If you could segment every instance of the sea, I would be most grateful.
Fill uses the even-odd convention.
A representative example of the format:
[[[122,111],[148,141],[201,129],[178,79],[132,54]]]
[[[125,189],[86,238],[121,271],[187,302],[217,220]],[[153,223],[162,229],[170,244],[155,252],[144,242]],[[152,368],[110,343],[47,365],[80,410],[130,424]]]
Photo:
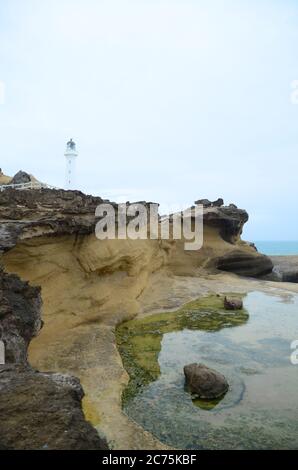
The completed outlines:
[[[255,244],[259,252],[271,256],[289,256],[298,255],[298,241],[254,241]]]

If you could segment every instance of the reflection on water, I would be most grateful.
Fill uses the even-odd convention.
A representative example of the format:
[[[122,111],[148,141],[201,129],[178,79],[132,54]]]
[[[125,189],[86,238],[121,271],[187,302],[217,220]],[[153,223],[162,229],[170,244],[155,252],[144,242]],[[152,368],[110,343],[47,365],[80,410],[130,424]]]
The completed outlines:
[[[249,316],[243,311],[241,320],[238,313],[229,314],[229,319],[221,309],[211,309],[198,305],[183,311],[178,328],[172,314],[167,314],[127,323],[126,337],[130,356],[135,353],[136,361],[127,367],[131,376],[135,375],[135,382],[141,369],[143,377],[124,402],[125,413],[168,445],[186,449],[239,449],[298,448],[298,408],[297,404],[298,366],[293,366],[290,361],[290,343],[298,337],[298,296],[293,296],[290,302],[281,302],[281,298],[256,292],[247,295],[243,301]],[[224,374],[230,385],[228,393],[220,400],[209,402],[198,400],[193,401],[184,386],[183,366],[193,362],[202,362]],[[185,317],[190,310],[195,318],[189,327]],[[172,316],[165,328],[164,315]],[[212,315],[212,326],[208,321],[208,315]],[[142,356],[142,338],[144,347],[144,356]],[[120,352],[125,355],[123,343]],[[148,335],[155,339],[151,344]],[[203,320],[199,321],[201,313]]]

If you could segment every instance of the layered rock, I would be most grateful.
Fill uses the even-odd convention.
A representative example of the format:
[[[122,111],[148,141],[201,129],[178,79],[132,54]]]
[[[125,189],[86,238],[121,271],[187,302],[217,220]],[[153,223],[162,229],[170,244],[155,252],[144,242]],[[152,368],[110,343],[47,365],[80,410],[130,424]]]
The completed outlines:
[[[4,191],[0,192],[0,218],[1,222],[0,233],[0,250],[3,252],[8,250],[14,246],[19,239],[32,238],[43,235],[85,234],[89,234],[94,231],[95,223],[95,208],[104,201],[98,197],[88,196],[78,191],[69,191],[48,189],[23,190],[7,189]]]
[[[224,301],[224,306],[226,310],[242,310],[243,308],[243,303],[242,299],[237,298],[233,298],[225,296]]]
[[[219,398],[223,396],[228,390],[229,386],[227,381],[223,375],[201,363],[194,363],[185,366],[184,369],[186,384],[193,397],[202,399],[211,400]]]
[[[21,170],[15,174],[10,183],[11,184],[19,184],[31,182],[32,178],[29,174]]]

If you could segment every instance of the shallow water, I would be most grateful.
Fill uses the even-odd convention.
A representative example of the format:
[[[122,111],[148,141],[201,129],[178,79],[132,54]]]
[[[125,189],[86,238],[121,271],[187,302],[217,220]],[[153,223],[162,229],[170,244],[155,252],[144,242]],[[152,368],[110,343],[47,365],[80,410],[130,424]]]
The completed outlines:
[[[145,319],[146,334],[140,335],[140,325],[142,320],[127,323],[139,331],[134,339],[138,347],[130,351],[139,356],[141,366],[148,369],[152,374],[124,401],[125,412],[133,419],[164,442],[177,448],[192,449],[206,448],[211,449],[298,449],[298,366],[291,363],[291,342],[298,339],[298,296],[280,297],[255,292],[247,295],[244,299],[245,308],[249,315],[245,313],[228,314],[221,310],[211,310],[201,307],[195,312],[196,322],[188,324],[188,320],[194,317],[194,312],[185,320],[180,322],[181,329],[175,324],[171,332],[171,322],[165,327],[161,320],[166,314],[160,315],[158,331],[156,329],[156,315],[150,325],[150,317]],[[202,362],[224,374],[230,385],[230,389],[223,399],[216,402],[192,401],[190,394],[184,388],[183,366],[193,362]],[[154,338],[153,346],[148,346],[150,337]],[[212,314],[212,323],[205,322]],[[203,323],[198,320],[201,313],[204,319]],[[134,367],[133,372],[136,375],[140,369]]]

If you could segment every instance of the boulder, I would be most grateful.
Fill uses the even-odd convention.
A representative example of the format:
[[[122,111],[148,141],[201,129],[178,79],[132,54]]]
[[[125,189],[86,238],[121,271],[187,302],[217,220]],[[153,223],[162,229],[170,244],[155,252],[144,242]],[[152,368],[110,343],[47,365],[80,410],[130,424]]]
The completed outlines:
[[[210,400],[222,397],[228,390],[229,386],[227,381],[223,375],[201,363],[195,363],[184,366],[184,373],[186,381],[186,384],[193,397],[193,398],[208,399]]]
[[[27,173],[21,170],[15,174],[10,183],[11,184],[18,184],[27,183],[31,181],[31,176]]]
[[[225,297],[224,300],[224,306],[226,310],[242,310],[243,308],[243,303],[242,299],[235,298],[231,298]]]
[[[224,205],[224,201],[222,198],[218,198],[215,202],[214,200],[213,202],[208,199],[202,199],[195,201],[195,204],[198,205],[202,205],[206,208],[211,207],[221,207]]]
[[[14,274],[9,274],[0,269],[0,339],[4,348],[4,364],[0,364],[0,450],[29,449],[63,449],[67,450],[86,449],[108,450],[108,446],[106,442],[85,418],[82,408],[82,400],[84,393],[79,380],[75,377],[57,373],[44,373],[33,370],[28,361],[27,349],[32,338],[37,335],[42,326],[41,313],[41,296],[39,287],[31,286]]]
[[[251,252],[246,252],[235,249],[235,250],[229,252],[215,261],[216,268],[220,270],[234,273],[242,276],[253,277],[261,277],[272,272],[273,268],[273,264],[271,259],[267,256],[256,252],[252,250]]]

